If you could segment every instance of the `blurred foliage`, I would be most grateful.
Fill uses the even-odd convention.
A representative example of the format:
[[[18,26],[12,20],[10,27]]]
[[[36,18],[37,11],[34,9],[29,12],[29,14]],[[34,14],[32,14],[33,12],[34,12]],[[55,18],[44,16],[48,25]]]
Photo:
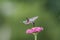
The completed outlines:
[[[60,0],[0,0],[0,9],[1,7],[0,12],[0,25],[5,25],[6,24],[10,26],[12,31],[10,40],[34,40],[34,39],[33,35],[29,35],[25,33],[26,29],[31,28],[32,27],[31,23],[30,25],[24,25],[22,22],[27,19],[25,18],[28,17],[30,18],[35,16],[39,16],[38,20],[35,21],[36,25],[36,26],[40,26],[44,27],[44,31],[38,34],[38,40],[60,40]]]
[[[55,15],[55,17],[60,24],[60,0],[48,0],[47,6],[49,10],[53,11],[54,13],[51,14]]]
[[[3,23],[4,25],[5,19],[3,15],[2,16],[2,11],[0,9],[0,25],[1,27]]]

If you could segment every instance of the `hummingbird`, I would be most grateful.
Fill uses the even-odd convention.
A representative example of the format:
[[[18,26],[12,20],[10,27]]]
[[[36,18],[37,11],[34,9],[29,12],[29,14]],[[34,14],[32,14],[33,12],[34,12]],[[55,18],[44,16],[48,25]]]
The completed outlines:
[[[29,23],[36,24],[34,22],[37,18],[38,20],[38,16],[34,16],[36,17],[29,18],[27,17],[25,21],[22,22],[25,24],[31,24]]]

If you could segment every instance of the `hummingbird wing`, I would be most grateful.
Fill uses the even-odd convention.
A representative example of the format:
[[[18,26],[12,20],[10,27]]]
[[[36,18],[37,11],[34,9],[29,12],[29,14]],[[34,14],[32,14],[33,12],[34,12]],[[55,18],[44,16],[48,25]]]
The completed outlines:
[[[29,21],[34,22],[38,17],[37,15],[36,17],[30,18]]]

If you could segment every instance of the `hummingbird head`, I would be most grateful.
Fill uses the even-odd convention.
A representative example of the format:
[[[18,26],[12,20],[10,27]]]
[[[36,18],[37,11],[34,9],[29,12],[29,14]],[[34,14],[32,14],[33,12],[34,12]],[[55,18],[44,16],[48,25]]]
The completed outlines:
[[[27,17],[26,16],[27,22],[29,22],[29,18]]]

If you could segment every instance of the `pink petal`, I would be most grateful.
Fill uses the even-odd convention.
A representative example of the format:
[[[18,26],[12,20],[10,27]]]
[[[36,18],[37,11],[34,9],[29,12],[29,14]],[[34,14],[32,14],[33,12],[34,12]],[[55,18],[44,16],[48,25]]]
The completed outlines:
[[[33,33],[31,29],[27,29],[26,32],[28,34],[32,34]]]

